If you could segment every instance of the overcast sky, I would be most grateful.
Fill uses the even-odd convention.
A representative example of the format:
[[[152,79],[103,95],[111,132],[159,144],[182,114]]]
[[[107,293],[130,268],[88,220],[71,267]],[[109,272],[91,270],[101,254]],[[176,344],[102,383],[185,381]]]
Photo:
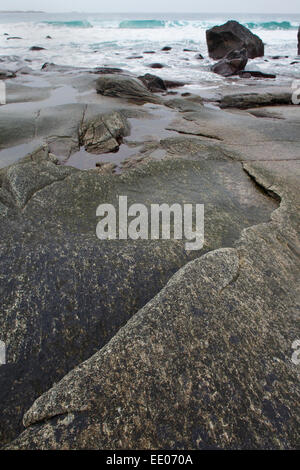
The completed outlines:
[[[300,0],[245,0],[244,2],[240,0],[210,0],[209,2],[201,0],[151,0],[149,3],[142,0],[110,0],[108,1],[90,0],[1,0],[0,10],[43,10],[49,12],[80,11],[91,12],[186,12],[210,12],[214,13],[218,12],[255,13],[300,13]]]

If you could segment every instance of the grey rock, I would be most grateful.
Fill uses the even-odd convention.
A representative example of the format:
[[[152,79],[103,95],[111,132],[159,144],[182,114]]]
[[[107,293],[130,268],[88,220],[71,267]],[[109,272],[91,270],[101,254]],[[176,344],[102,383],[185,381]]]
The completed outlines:
[[[88,122],[84,122],[81,131],[80,140],[80,144],[84,146],[87,152],[98,154],[113,152],[118,151],[119,147],[122,142],[124,137],[130,135],[130,127],[125,117],[121,113],[116,112],[98,117]]]
[[[139,80],[133,77],[122,75],[115,75],[109,74],[107,75],[103,75],[98,79],[96,83],[96,87],[97,93],[107,96],[117,97],[125,99],[139,103],[151,102],[156,103],[160,100],[147,90],[147,89]]]
[[[161,162],[150,162],[122,175],[99,174],[98,170],[84,171],[58,166],[47,149],[42,149],[19,163],[1,171],[1,216],[0,270],[2,305],[0,316],[0,338],[7,346],[7,364],[0,367],[0,436],[3,443],[9,442],[22,431],[22,416],[35,400],[76,366],[103,347],[131,317],[160,291],[173,274],[190,260],[199,256],[199,252],[186,252],[183,241],[101,241],[96,238],[96,208],[101,202],[116,204],[118,195],[127,195],[129,205],[137,201],[145,204],[156,203],[197,202],[206,204],[206,243],[203,252],[224,246],[231,246],[244,228],[268,219],[270,213],[278,204],[258,191],[239,164],[228,160],[219,161],[220,150],[203,145],[194,150],[196,142],[182,139],[181,143],[162,142],[162,147],[174,157]],[[176,158],[176,153],[184,151],[185,159]],[[205,160],[210,151],[210,161]]]
[[[299,222],[299,195],[297,178],[293,174],[300,167],[293,162],[263,162],[244,165],[244,169],[259,186],[272,191],[282,198],[280,208],[273,213],[269,222],[246,229],[233,248],[224,248],[210,252],[191,262],[176,273],[161,292],[129,320],[108,343],[89,359],[77,367],[35,402],[24,418],[25,432],[7,448],[14,449],[218,449],[295,449],[299,447],[298,423],[300,396],[298,366],[291,362],[292,344],[298,334],[299,294],[296,287],[300,269],[297,260],[300,247],[297,231]]]
[[[254,93],[235,94],[227,95],[222,98],[220,104],[220,108],[236,108],[245,109],[254,107],[267,106],[283,105],[287,105],[291,104],[291,100],[292,96],[291,92],[273,93]]]
[[[175,98],[165,102],[165,106],[167,106],[173,109],[175,109],[182,112],[189,112],[196,111],[203,106],[201,98],[199,98],[198,102],[194,102],[190,100],[182,98]]]

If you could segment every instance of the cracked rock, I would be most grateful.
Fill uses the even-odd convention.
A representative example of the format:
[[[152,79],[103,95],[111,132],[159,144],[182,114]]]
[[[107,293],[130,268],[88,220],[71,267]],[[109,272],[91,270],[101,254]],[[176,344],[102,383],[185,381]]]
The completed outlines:
[[[95,154],[100,154],[114,152],[118,151],[119,147],[122,142],[124,137],[130,135],[130,127],[126,118],[120,112],[114,112],[109,114],[97,117],[82,126],[80,140],[86,151]]]

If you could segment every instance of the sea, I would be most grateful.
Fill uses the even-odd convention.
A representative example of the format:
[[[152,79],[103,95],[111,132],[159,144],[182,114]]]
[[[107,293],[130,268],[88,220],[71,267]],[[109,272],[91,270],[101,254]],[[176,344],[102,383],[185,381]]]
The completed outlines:
[[[151,73],[150,63],[161,63],[164,67],[155,73],[164,78],[184,80],[190,83],[206,86],[213,82],[225,80],[209,71],[213,62],[208,56],[205,35],[206,29],[233,19],[238,21],[260,36],[265,44],[265,57],[252,60],[247,65],[247,70],[257,70],[277,75],[277,80],[281,82],[291,78],[300,79],[300,62],[291,65],[297,58],[297,33],[300,23],[300,14],[230,14],[226,13],[214,14],[169,13],[135,14],[64,13],[0,13],[0,67],[14,68],[22,60],[35,70],[47,62],[63,65],[91,67],[117,67],[129,70],[135,74]],[[35,52],[29,51],[32,46],[42,47],[46,50]],[[166,46],[173,48],[168,53],[161,50]],[[203,60],[198,59],[196,54],[202,54]],[[22,39],[7,39],[15,36]],[[279,55],[279,59],[272,58]],[[156,52],[151,54],[145,52]]]

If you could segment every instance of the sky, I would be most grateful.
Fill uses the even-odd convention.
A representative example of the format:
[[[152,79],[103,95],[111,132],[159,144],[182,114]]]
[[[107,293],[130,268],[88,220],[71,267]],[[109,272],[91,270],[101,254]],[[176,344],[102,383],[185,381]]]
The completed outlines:
[[[48,12],[66,12],[70,11],[93,12],[154,12],[191,12],[195,13],[199,12],[212,13],[279,13],[300,13],[300,1],[298,0],[227,0],[210,0],[209,2],[202,0],[152,0],[149,3],[141,0],[110,0],[109,2],[96,0],[1,0],[0,10],[42,10]]]

